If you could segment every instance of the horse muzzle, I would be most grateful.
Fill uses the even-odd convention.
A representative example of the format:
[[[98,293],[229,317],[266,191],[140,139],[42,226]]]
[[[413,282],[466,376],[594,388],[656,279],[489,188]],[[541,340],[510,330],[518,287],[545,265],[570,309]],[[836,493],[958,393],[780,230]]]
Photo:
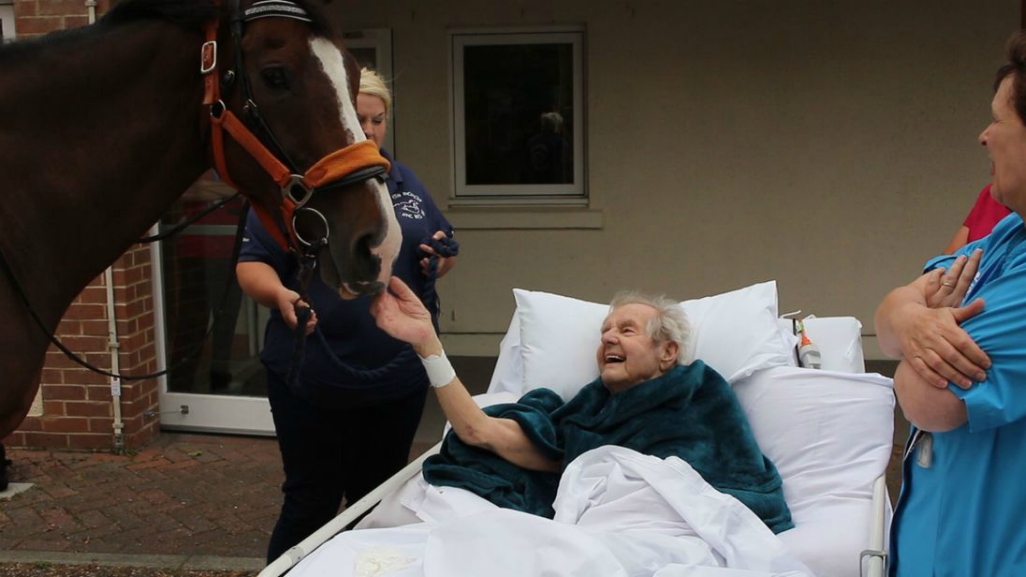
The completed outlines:
[[[375,296],[383,292],[386,286],[383,282],[377,281],[362,281],[353,283],[343,282],[338,291],[339,296],[344,300],[351,300],[363,296]]]

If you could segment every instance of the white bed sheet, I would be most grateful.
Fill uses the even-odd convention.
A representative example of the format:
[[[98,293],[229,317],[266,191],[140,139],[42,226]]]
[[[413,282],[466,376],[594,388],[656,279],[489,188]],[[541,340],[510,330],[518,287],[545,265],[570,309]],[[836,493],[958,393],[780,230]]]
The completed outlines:
[[[534,577],[540,575],[603,577],[651,577],[812,576],[811,571],[789,552],[787,546],[740,502],[711,488],[687,463],[676,458],[660,459],[611,445],[590,451],[573,462],[563,475],[554,506],[556,513],[553,520],[499,508],[460,489],[435,489],[427,492],[421,507],[423,522],[402,527],[359,530],[342,533],[318,549],[289,573],[291,577],[367,577],[374,575],[444,577]]]
[[[827,577],[856,577],[860,575],[859,552],[873,548],[870,539],[873,514],[873,483],[885,470],[891,454],[893,430],[893,397],[891,380],[876,374],[855,374],[790,367],[778,367],[757,372],[733,386],[763,452],[775,462],[783,480],[783,487],[796,527],[778,536],[816,575]],[[358,528],[387,527],[422,521],[445,514],[435,512],[444,500],[419,475],[383,499],[380,505],[359,523]],[[475,396],[475,400],[482,405],[516,401],[517,396],[506,391]],[[885,505],[885,521],[890,519],[889,500]]]
[[[762,450],[775,464],[783,480],[784,495],[796,527],[780,535],[793,551],[820,576],[855,577],[859,575],[858,553],[870,548],[870,521],[873,516],[873,482],[886,471],[893,447],[893,385],[891,379],[870,373],[857,374],[789,367],[777,367],[758,372],[736,384],[734,388]],[[885,519],[890,521],[890,503],[885,501]]]
[[[796,528],[774,537],[760,521],[756,524],[765,534],[754,539],[764,553],[782,547],[809,569],[793,569],[825,577],[857,577],[860,573],[859,552],[870,547],[873,512],[873,481],[884,473],[891,452],[893,397],[890,380],[877,375],[786,367],[760,370],[733,385],[763,451],[777,464]],[[568,523],[558,517],[553,521],[501,510],[474,495],[458,489],[430,487],[419,474],[384,499],[352,532],[343,533],[313,553],[289,574],[304,577],[352,575],[539,575],[538,569],[517,573],[518,561],[550,551],[573,558],[568,562],[545,558],[554,575],[619,575],[638,559],[648,571],[636,574],[669,577],[689,575],[764,575],[792,571],[786,567],[739,568],[715,568],[685,560],[681,564],[668,552],[689,549],[676,542],[667,549],[654,538],[636,543],[623,538],[623,521],[615,522],[616,535],[604,535],[589,523]],[[858,320],[848,318],[810,319],[809,333],[824,347],[824,360],[837,357],[831,368],[857,372],[863,370]],[[518,315],[514,315],[499,356],[488,394],[475,397],[480,405],[516,401],[524,388]],[[408,565],[389,573],[374,573],[370,561]],[[454,565],[474,558],[482,564],[473,572],[464,572]],[[734,541],[723,538],[709,545],[711,551],[730,550]],[[600,560],[607,573],[591,567],[591,560]],[[651,516],[649,504],[632,509]],[[888,501],[884,520],[891,518]],[[514,545],[505,553],[504,544]]]

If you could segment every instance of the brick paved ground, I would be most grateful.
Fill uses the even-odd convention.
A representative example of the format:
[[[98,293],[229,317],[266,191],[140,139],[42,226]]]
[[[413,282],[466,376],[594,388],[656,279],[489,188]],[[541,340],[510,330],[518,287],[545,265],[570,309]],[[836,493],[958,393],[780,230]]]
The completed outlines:
[[[118,456],[105,453],[18,450],[7,448],[8,456],[14,463],[9,472],[11,483],[34,483],[32,489],[0,502],[0,552],[38,552],[131,555],[165,555],[262,559],[281,503],[280,487],[283,477],[276,439],[269,438],[165,432],[135,455]],[[434,397],[430,396],[410,457],[412,461],[440,438],[444,419]],[[467,375],[473,393],[485,391],[495,360],[475,357],[453,357],[461,375]]]
[[[11,482],[35,484],[30,490],[0,502],[0,550],[165,555],[206,555],[230,557],[262,557],[280,505],[282,473],[275,439],[171,433],[167,432],[137,454],[122,456],[101,453],[7,450],[14,463],[10,472]]]

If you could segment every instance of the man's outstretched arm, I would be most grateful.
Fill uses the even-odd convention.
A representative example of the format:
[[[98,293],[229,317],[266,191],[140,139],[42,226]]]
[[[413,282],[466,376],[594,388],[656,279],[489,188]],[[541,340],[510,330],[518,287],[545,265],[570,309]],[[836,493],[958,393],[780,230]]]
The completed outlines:
[[[530,440],[517,422],[510,419],[491,417],[482,411],[453,370],[446,357],[440,341],[431,322],[430,315],[416,295],[398,277],[392,277],[389,289],[377,297],[371,306],[371,311],[381,329],[395,338],[411,344],[423,362],[442,409],[458,437],[465,443],[488,450],[516,465],[530,470],[559,471],[561,464],[544,456]]]

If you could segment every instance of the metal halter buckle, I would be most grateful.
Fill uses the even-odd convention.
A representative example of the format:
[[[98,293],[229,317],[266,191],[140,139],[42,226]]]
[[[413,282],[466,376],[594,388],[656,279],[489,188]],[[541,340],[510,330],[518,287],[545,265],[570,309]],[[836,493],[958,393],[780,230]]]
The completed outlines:
[[[282,188],[282,193],[284,197],[292,200],[296,205],[297,209],[303,207],[309,200],[313,193],[314,189],[307,186],[303,179],[303,175],[291,174],[289,180]],[[297,189],[303,192],[299,198],[294,193]]]
[[[216,68],[217,62],[217,41],[205,41],[201,47],[201,74],[208,74]]]

